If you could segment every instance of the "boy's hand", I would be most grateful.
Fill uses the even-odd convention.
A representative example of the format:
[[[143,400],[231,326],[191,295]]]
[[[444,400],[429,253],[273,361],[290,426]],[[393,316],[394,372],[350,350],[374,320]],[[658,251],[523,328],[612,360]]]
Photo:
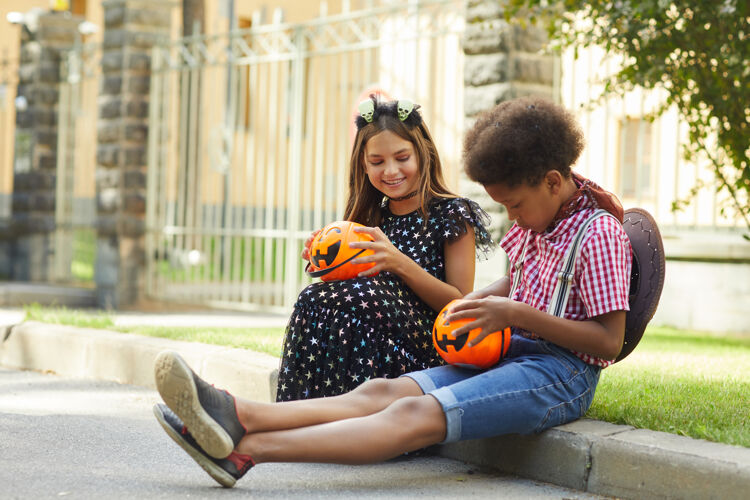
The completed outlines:
[[[476,328],[481,328],[482,332],[469,342],[467,346],[471,347],[482,341],[487,335],[513,325],[512,315],[516,303],[506,297],[492,296],[475,299],[470,298],[470,294],[456,304],[448,311],[447,322],[474,317],[473,321],[454,330],[453,335],[457,336],[467,333]]]
[[[370,235],[374,241],[363,241],[353,242],[349,244],[349,248],[373,250],[373,254],[368,256],[359,257],[352,260],[352,264],[363,264],[375,262],[375,266],[365,271],[359,272],[358,277],[370,276],[383,271],[389,271],[398,274],[398,270],[406,256],[395,247],[381,229],[376,227],[355,227],[353,231],[359,233],[365,233]]]
[[[487,295],[483,293],[483,290],[475,290],[463,296],[462,300],[473,300],[480,299],[486,296]]]
[[[306,239],[303,250],[302,249],[301,258],[309,261],[310,253],[310,247],[312,242],[315,237],[322,230],[317,230],[312,232],[310,236]]]

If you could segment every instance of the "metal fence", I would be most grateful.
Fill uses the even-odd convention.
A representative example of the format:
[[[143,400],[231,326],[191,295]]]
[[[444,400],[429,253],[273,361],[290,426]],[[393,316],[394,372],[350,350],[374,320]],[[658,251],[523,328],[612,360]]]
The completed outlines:
[[[97,136],[98,98],[102,72],[101,59],[101,44],[88,44],[76,46],[64,53],[61,69],[61,80],[59,88],[57,153],[55,196],[55,249],[51,280],[58,282],[79,282],[93,281],[96,252],[96,195],[97,141],[91,138]]]
[[[353,136],[354,109],[370,90],[378,89],[390,96],[410,98],[417,102],[430,104],[423,109],[455,186],[457,182],[463,115],[462,51],[459,43],[464,24],[464,2],[453,0],[424,0],[336,15],[298,24],[283,24],[280,18],[263,25],[255,17],[251,28],[224,35],[186,38],[153,50],[150,103],[147,214],[147,294],[158,299],[263,310],[288,310],[307,280],[299,254],[308,233],[343,215],[346,194],[348,158]]]

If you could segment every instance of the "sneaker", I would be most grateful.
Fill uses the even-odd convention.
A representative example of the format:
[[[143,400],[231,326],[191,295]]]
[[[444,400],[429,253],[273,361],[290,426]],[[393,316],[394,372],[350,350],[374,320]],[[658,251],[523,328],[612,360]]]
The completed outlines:
[[[232,452],[246,433],[246,429],[239,420],[234,397],[226,391],[217,389],[200,378],[176,352],[164,351],[158,355],[155,361],[155,379],[157,388],[166,405],[184,422],[199,445],[207,454],[215,458],[225,458]]]
[[[255,465],[250,457],[233,453],[226,459],[217,459],[210,456],[201,448],[176,414],[174,414],[165,404],[157,404],[152,408],[159,423],[170,437],[174,441],[182,448],[215,480],[224,487],[230,488],[234,486],[237,480],[244,476],[247,471]]]

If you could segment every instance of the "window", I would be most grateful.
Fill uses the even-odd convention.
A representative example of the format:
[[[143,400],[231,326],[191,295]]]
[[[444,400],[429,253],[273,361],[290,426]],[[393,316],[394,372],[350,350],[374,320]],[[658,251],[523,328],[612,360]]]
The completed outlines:
[[[625,117],[621,123],[619,150],[619,189],[622,196],[628,198],[652,197],[652,191],[652,123],[641,118]]]

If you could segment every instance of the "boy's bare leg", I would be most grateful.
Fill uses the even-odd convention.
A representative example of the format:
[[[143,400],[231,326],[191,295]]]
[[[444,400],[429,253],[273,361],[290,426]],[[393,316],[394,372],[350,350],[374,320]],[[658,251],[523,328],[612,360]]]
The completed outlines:
[[[423,394],[417,383],[411,378],[403,377],[396,379],[374,379],[366,382],[351,392],[339,396],[277,403],[263,403],[237,398],[236,401],[238,417],[246,429],[248,434],[266,431],[292,429],[357,417],[367,416],[381,411],[399,399],[412,396],[419,396]]]
[[[429,395],[400,398],[377,413],[351,418],[343,417],[345,403],[356,398],[341,398],[341,406],[337,403],[317,413],[319,421],[329,417],[328,423],[277,431],[249,433],[241,441],[235,450],[239,453],[251,456],[255,463],[268,462],[318,462],[356,464],[382,461],[404,453],[440,442],[445,438],[446,423],[442,408],[438,401]],[[335,398],[325,398],[324,402]],[[276,408],[283,406],[277,403]]]

